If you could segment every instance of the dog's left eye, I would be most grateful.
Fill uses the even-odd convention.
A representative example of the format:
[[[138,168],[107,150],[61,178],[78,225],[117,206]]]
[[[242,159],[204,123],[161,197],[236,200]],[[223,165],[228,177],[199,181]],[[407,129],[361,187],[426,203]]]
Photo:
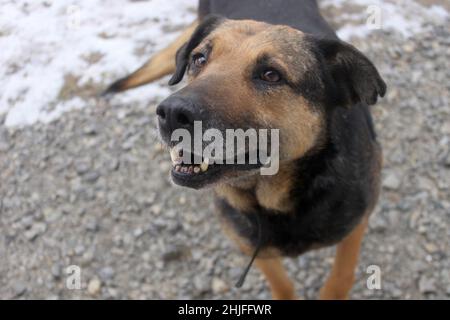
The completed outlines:
[[[206,64],[207,60],[204,54],[198,53],[193,56],[193,62],[196,67],[200,68],[204,66]]]
[[[269,69],[264,71],[263,71],[260,76],[261,80],[268,82],[278,82],[281,80],[281,76],[280,73],[275,70],[271,69]]]

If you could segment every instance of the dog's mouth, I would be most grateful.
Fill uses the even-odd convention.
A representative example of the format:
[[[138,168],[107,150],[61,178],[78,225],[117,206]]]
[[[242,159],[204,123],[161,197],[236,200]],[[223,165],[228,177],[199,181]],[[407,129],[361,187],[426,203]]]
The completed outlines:
[[[186,155],[184,151],[173,148],[170,151],[172,162],[171,176],[175,184],[186,187],[197,189],[199,189],[218,182],[228,174],[230,176],[236,175],[239,171],[245,171],[257,169],[262,166],[258,164],[238,164],[235,162],[232,164],[226,164],[214,163],[214,160],[198,156],[202,159],[200,164],[195,164],[194,155],[190,153]],[[191,159],[190,163],[184,163],[183,158]]]

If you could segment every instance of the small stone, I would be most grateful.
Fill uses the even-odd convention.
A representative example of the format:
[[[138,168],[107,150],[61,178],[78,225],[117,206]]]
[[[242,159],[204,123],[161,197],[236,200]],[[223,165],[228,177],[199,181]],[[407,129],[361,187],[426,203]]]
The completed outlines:
[[[89,124],[83,129],[83,133],[86,135],[96,135],[98,131],[96,124]]]
[[[77,245],[74,250],[75,254],[77,255],[81,255],[85,252],[86,248],[82,245]]]
[[[8,151],[10,147],[9,143],[5,142],[7,141],[1,141],[0,139],[0,152],[6,152]]]
[[[88,284],[88,292],[91,296],[95,296],[99,294],[101,289],[101,282],[98,278],[94,278],[90,280]]]
[[[11,148],[10,139],[10,138],[7,132],[5,131],[0,131],[0,152],[6,152]]]
[[[403,44],[403,49],[405,53],[410,53],[414,52],[415,48],[413,44],[412,43],[408,43],[404,45]]]
[[[386,187],[384,188],[392,190],[396,190],[400,187],[401,183],[401,182],[398,176],[394,173],[391,173],[384,179],[383,183],[383,187]]]
[[[21,219],[21,224],[24,229],[27,229],[31,227],[34,221],[34,219],[32,215],[27,215]]]
[[[45,208],[43,211],[43,215],[46,221],[51,223],[59,219],[62,215],[61,211],[52,209],[53,208]]]
[[[143,233],[143,230],[140,228],[138,228],[133,231],[133,235],[135,238],[139,238]]]
[[[150,207],[154,202],[156,198],[156,193],[152,192],[151,193],[142,195],[137,198],[138,203],[143,207]]]
[[[147,262],[150,261],[152,256],[151,255],[149,252],[144,252],[141,256],[142,260]]]
[[[100,279],[105,282],[113,278],[115,273],[113,268],[111,267],[103,267],[99,272]]]
[[[153,214],[158,215],[161,213],[161,206],[157,204],[154,204],[150,209],[150,210]]]
[[[112,288],[108,288],[108,291],[109,295],[113,298],[117,298],[119,295],[119,291],[116,289]]]
[[[389,225],[384,217],[380,216],[377,216],[376,219],[371,220],[370,225],[371,229],[375,231],[376,232],[383,232],[387,230],[389,226]]]
[[[128,151],[132,149],[134,145],[135,141],[136,140],[132,137],[125,141],[122,145],[122,147],[124,151]]]
[[[37,237],[45,232],[47,228],[46,224],[41,222],[37,222],[39,223],[36,223],[28,230],[24,233],[25,237],[30,241],[32,241]]]
[[[434,253],[438,251],[438,247],[435,244],[431,243],[425,243],[424,246],[427,252],[430,253]]]
[[[14,298],[16,298],[22,295],[26,292],[27,288],[25,283],[21,281],[20,281],[13,283],[13,290]]]
[[[94,170],[85,174],[84,179],[86,182],[91,183],[95,183],[99,178],[101,176],[99,172],[95,170]]]
[[[181,259],[184,254],[184,251],[182,247],[173,245],[168,245],[170,246],[167,246],[165,251],[162,256],[162,260],[167,263],[172,261]]]
[[[390,291],[392,298],[396,299],[400,299],[402,296],[402,291],[396,287],[392,287]]]
[[[78,175],[82,175],[86,174],[89,170],[91,166],[89,162],[85,160],[78,160],[74,163],[75,169]]]
[[[94,232],[98,231],[99,227],[98,223],[96,218],[92,217],[91,217],[87,219],[86,226],[86,230],[91,231],[89,232]]]
[[[444,166],[448,168],[450,168],[450,152],[448,152],[448,153],[444,158]]]
[[[52,265],[51,270],[52,275],[54,279],[59,279],[61,276],[61,266],[57,263],[56,263]]]
[[[222,294],[228,291],[229,289],[228,285],[221,279],[216,277],[215,276],[212,280],[211,285],[212,290],[214,294]]]
[[[115,158],[111,160],[107,166],[108,166],[109,170],[114,171],[118,170],[120,166],[120,160]]]
[[[206,277],[196,277],[194,280],[194,286],[196,293],[198,296],[202,295],[206,293],[210,290],[210,286],[208,281],[204,278]]]
[[[425,277],[427,276],[422,276],[419,281],[419,289],[421,293],[426,294],[435,293],[436,291],[436,289],[435,280],[431,278]]]
[[[89,265],[94,259],[95,258],[95,254],[94,250],[90,249],[86,251],[85,251],[82,256],[81,259],[82,264],[85,265]]]

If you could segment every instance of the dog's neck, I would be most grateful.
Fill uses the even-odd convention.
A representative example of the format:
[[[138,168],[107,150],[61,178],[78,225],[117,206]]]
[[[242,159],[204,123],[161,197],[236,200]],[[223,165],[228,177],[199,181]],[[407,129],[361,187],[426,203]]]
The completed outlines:
[[[221,184],[215,188],[215,192],[219,197],[224,199],[233,207],[243,212],[250,212],[263,208],[272,211],[283,213],[288,213],[293,210],[294,205],[290,199],[289,195],[293,185],[293,173],[295,169],[295,162],[280,164],[279,172],[275,175],[271,176],[265,176],[257,174],[239,181],[235,181]]]

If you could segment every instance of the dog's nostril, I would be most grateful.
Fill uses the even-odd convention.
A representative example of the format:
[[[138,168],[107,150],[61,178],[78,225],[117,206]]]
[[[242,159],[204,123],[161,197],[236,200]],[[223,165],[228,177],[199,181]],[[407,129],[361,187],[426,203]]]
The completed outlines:
[[[186,125],[190,124],[190,121],[188,117],[183,113],[179,113],[177,116],[177,122],[181,125]]]

